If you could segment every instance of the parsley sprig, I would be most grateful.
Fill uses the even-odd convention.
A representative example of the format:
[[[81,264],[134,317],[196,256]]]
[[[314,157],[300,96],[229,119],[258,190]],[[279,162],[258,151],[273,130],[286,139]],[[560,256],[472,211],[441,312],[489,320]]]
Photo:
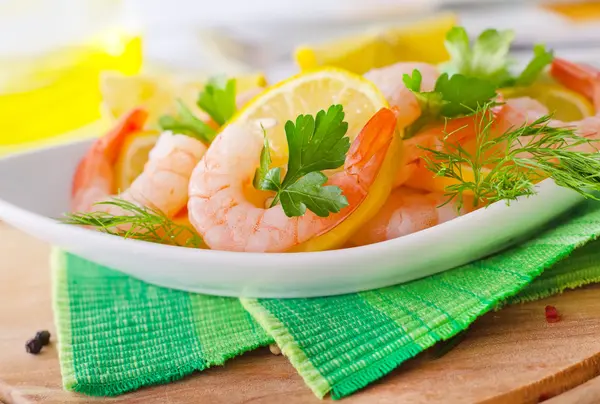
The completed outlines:
[[[209,79],[204,88],[200,93],[197,102],[197,106],[202,110],[206,112],[217,125],[222,126],[233,116],[236,111],[236,80],[218,76]],[[178,110],[177,116],[163,115],[159,120],[159,125],[162,130],[168,130],[193,137],[209,145],[217,134],[216,130],[195,116],[185,104],[181,100],[177,100]]]
[[[328,177],[321,171],[339,168],[343,165],[350,146],[350,141],[346,134],[349,125],[344,120],[344,114],[342,105],[333,105],[326,111],[322,110],[317,113],[316,118],[311,115],[299,115],[295,122],[287,121],[285,129],[289,152],[289,158],[285,175],[282,180],[282,171],[281,167],[269,168],[271,163],[268,140],[265,133],[265,144],[261,153],[260,165],[256,172],[254,182],[256,189],[276,192],[271,206],[281,203],[283,210],[288,217],[301,216],[305,214],[307,209],[322,217],[326,217],[331,213],[337,213],[349,203],[338,186],[325,186]]]
[[[540,44],[535,45],[533,49],[533,57],[521,73],[515,75],[511,72],[511,68],[514,63],[509,54],[511,44],[515,37],[514,31],[510,30],[499,31],[494,29],[488,29],[482,32],[471,46],[469,38],[463,27],[453,27],[446,35],[445,46],[450,56],[450,60],[442,66],[442,70],[450,75],[461,74],[486,80],[494,84],[497,88],[517,86],[527,86],[533,83],[542,72],[553,60],[553,52],[546,49],[544,45]]]
[[[122,237],[163,244],[198,248],[202,246],[202,239],[193,229],[188,226],[178,224],[169,218],[161,211],[147,207],[142,207],[120,198],[115,198],[96,204],[101,205],[115,206],[123,210],[123,214],[119,215],[99,211],[91,212],[80,212],[66,213],[60,221],[66,224],[89,226],[105,233]]]
[[[519,197],[536,194],[535,184],[548,177],[554,179],[557,185],[569,188],[589,198],[598,198],[592,193],[600,190],[600,153],[576,151],[575,147],[587,144],[592,145],[592,141],[576,134],[573,128],[558,128],[549,126],[551,118],[548,114],[532,122],[509,130],[498,136],[494,136],[491,131],[492,116],[488,106],[479,109],[480,119],[477,123],[476,143],[475,152],[469,152],[458,143],[447,141],[448,135],[443,140],[443,147],[438,149],[422,148],[430,154],[423,157],[427,168],[437,176],[453,179],[456,183],[448,186],[445,191],[449,202],[454,200],[461,206],[465,194],[474,195],[474,206],[487,205],[503,200],[509,203]]]
[[[159,124],[162,130],[169,130],[175,133],[187,135],[207,144],[210,144],[216,135],[216,131],[210,126],[195,116],[185,105],[180,99],[176,100],[178,108],[178,116],[174,117],[169,115],[164,115],[159,118]]]
[[[406,129],[405,138],[411,137],[429,123],[442,121],[445,119],[471,115],[476,110],[485,105],[490,105],[496,96],[497,89],[514,86],[527,86],[532,84],[553,59],[553,53],[541,45],[535,45],[533,50],[534,56],[521,73],[515,76],[510,71],[513,62],[509,56],[510,45],[514,39],[514,31],[501,31],[490,29],[486,30],[471,44],[464,27],[454,27],[447,33],[445,45],[451,59],[441,67],[443,72],[437,80],[433,91],[421,92],[421,73],[415,69],[411,75],[405,74],[403,78],[404,83],[416,96],[422,111],[420,118]]]
[[[447,118],[453,118],[472,114],[480,106],[490,104],[491,100],[497,95],[495,86],[487,80],[456,74],[450,77],[446,72],[437,79],[433,92],[421,92],[422,75],[416,68],[411,75],[404,74],[403,81],[406,87],[414,93],[420,105],[421,115],[406,131],[405,138],[411,137],[427,124]]]

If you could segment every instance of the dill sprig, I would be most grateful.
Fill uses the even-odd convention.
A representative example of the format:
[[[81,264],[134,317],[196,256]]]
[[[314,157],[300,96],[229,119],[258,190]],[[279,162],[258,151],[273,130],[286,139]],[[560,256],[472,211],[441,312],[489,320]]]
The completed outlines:
[[[90,212],[78,212],[66,213],[60,221],[66,224],[89,226],[108,234],[150,242],[178,246],[198,248],[202,246],[202,239],[193,229],[188,226],[175,223],[162,212],[153,208],[139,206],[131,202],[118,198],[114,198],[110,200],[96,203],[96,205],[102,205],[115,206],[125,213],[121,215],[98,211]]]
[[[508,204],[519,197],[537,194],[534,184],[546,178],[552,178],[557,185],[572,189],[588,198],[599,199],[592,193],[600,190],[600,154],[573,150],[577,146],[593,143],[592,141],[576,134],[574,128],[560,128],[549,126],[551,115],[545,115],[528,124],[513,128],[497,136],[491,132],[493,119],[489,104],[480,108],[477,113],[480,117],[476,123],[476,146],[474,152],[470,152],[459,144],[447,140],[453,133],[446,134],[442,140],[442,147],[438,150],[421,147],[430,154],[423,156],[428,169],[438,176],[454,179],[454,184],[446,186],[447,203],[454,200],[461,207],[464,195],[472,195],[474,206],[487,205],[503,200]]]

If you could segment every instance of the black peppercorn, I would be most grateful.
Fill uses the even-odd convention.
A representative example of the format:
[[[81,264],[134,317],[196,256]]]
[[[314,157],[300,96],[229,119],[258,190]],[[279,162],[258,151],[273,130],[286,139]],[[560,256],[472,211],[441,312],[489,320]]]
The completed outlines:
[[[42,347],[42,344],[40,340],[36,338],[33,339],[29,340],[28,340],[25,346],[27,352],[33,354],[37,354],[41,351]]]
[[[42,346],[45,346],[49,344],[51,334],[46,330],[45,330],[37,332],[35,338],[37,339],[41,342]]]

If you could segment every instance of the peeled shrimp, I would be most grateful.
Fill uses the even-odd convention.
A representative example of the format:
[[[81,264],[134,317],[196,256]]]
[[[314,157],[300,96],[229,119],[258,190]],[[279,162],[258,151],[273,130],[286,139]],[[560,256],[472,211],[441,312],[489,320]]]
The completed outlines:
[[[206,151],[206,146],[199,141],[188,136],[173,134],[167,131],[161,134],[156,144],[149,154],[149,158],[142,173],[137,177],[129,188],[118,195],[122,199],[144,206],[156,209],[171,217],[184,208],[188,200],[187,189],[191,172]],[[122,214],[117,207],[110,205],[93,205],[98,202],[107,200],[117,191],[114,187],[114,166],[122,144],[126,138],[142,130],[147,115],[142,109],[135,109],[123,117],[109,133],[96,141],[77,167],[72,188],[72,208],[76,211],[86,211],[101,210],[116,214]]]
[[[422,76],[421,91],[432,91],[436,81],[440,74],[435,66],[427,63],[415,62],[400,62],[392,65],[373,69],[364,74],[364,77],[374,83],[382,93],[390,105],[399,107],[405,105],[406,97],[408,95],[414,96],[411,91],[406,88],[403,81],[404,74],[411,75],[414,69],[419,70]]]
[[[119,198],[161,211],[170,218],[186,206],[188,198],[188,185],[192,170],[206,151],[207,147],[199,141],[191,137],[166,131],[161,134],[155,146],[151,151],[143,172],[136,178],[129,188],[119,194]],[[120,190],[114,189],[114,166],[122,144],[127,137],[141,131],[148,114],[138,107],[122,118],[111,132],[96,141],[78,167],[75,175],[72,194],[72,210],[81,211],[102,210],[117,214],[123,213],[114,206],[108,205],[94,206],[95,203],[109,199],[111,195]],[[240,108],[263,90],[262,88],[254,88],[239,94],[236,98],[237,108]],[[199,114],[202,120],[209,122],[210,116]]]
[[[553,77],[568,88],[581,94],[592,102],[596,113],[579,121],[569,122],[564,122],[556,120],[550,121],[549,125],[555,127],[571,128],[575,130],[576,134],[589,140],[600,141],[600,71],[594,68],[587,66],[577,64],[558,58],[553,61],[550,72]],[[599,152],[599,146],[597,142],[577,145],[572,150],[587,152]]]
[[[453,219],[472,210],[472,202],[468,197],[464,199],[465,205],[459,210],[454,201],[440,207],[447,199],[442,193],[426,193],[402,186],[393,191],[383,207],[379,211],[376,216],[357,231],[349,241],[348,246],[358,246],[376,243],[400,237],[426,229]]]
[[[391,107],[396,107],[403,112],[398,118],[398,126],[405,127],[412,123],[421,113],[421,109],[415,95],[403,84],[403,74],[412,74],[414,69],[419,70],[422,76],[421,91],[432,91],[439,74],[436,67],[430,64],[417,62],[401,62],[389,66],[373,69],[364,74],[364,77],[374,83],[382,93]]]
[[[193,172],[190,184],[188,209],[190,221],[209,247],[218,250],[262,252],[313,251],[340,247],[356,228],[373,216],[384,202],[391,189],[391,178],[385,175],[394,159],[396,116],[391,110],[384,108],[374,115],[353,142],[346,158],[343,170],[332,175],[327,184],[339,186],[348,200],[349,206],[322,219],[309,211],[299,217],[287,217],[280,205],[264,209],[266,197],[252,188],[252,181],[264,141],[262,131],[233,123],[229,125],[221,132]]]
[[[583,95],[592,102],[595,110],[600,112],[600,71],[590,66],[570,62],[564,59],[555,58],[550,69],[550,75],[568,88]]]

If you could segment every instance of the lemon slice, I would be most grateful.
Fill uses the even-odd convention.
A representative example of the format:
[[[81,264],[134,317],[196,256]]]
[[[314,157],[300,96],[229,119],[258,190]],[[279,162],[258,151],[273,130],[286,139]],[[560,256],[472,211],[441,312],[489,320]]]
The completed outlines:
[[[140,106],[145,107],[149,114],[148,121],[150,125],[155,124],[160,116],[166,114],[174,114],[176,110],[176,99],[181,98],[186,105],[197,112],[195,104],[199,93],[204,87],[207,77],[195,78],[188,76],[175,76],[164,73],[143,74],[132,76],[128,76],[113,72],[104,72],[100,81],[100,86],[103,103],[103,113],[111,119],[115,119],[131,109]],[[236,89],[239,94],[258,87],[264,87],[266,83],[265,76],[261,73],[236,76]]]
[[[550,113],[554,113],[553,118],[563,121],[576,121],[595,114],[593,104],[582,95],[557,84],[544,83],[540,83],[524,88],[509,88],[501,90],[502,95],[507,98],[513,98],[527,96],[536,99],[547,107]]]
[[[368,34],[356,35],[317,45],[308,45],[297,48],[295,55],[296,62],[302,72],[322,66],[331,66],[343,68],[358,74],[362,74],[373,68],[386,66],[401,61],[419,61],[437,64],[447,60],[448,54],[444,45],[445,34],[457,23],[456,15],[444,14],[406,26],[389,28]]]
[[[156,143],[160,133],[153,131],[144,131],[130,136],[125,140],[118,157],[115,167],[115,179],[116,191],[123,191],[129,188],[132,182],[142,173],[145,163],[147,162],[149,153]]]
[[[269,88],[251,101],[231,119],[232,123],[254,122],[258,120],[272,122],[266,129],[271,145],[274,163],[281,163],[280,158],[287,162],[287,144],[284,128],[285,123],[289,120],[295,120],[299,114],[310,114],[314,115],[320,110],[326,110],[333,104],[342,104],[345,112],[345,119],[348,123],[347,134],[352,141],[369,119],[381,108],[387,106],[387,102],[375,85],[360,76],[344,70],[333,68],[324,68],[315,71],[299,74],[281,82]]]

